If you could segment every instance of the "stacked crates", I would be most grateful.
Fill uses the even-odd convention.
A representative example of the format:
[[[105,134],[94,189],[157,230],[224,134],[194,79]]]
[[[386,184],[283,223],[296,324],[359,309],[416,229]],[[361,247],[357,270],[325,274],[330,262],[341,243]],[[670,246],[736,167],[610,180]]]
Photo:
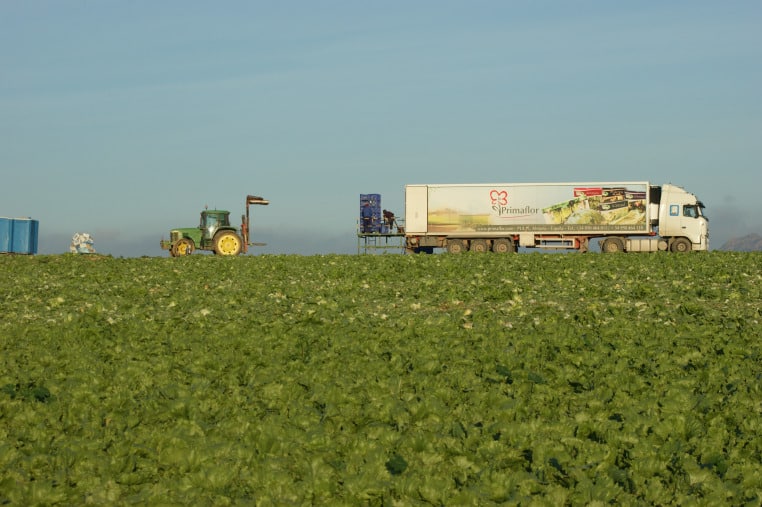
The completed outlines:
[[[29,218],[10,218],[0,217],[0,253],[37,254],[39,221]]]
[[[383,228],[383,221],[381,205],[381,194],[360,194],[360,233],[381,233]]]

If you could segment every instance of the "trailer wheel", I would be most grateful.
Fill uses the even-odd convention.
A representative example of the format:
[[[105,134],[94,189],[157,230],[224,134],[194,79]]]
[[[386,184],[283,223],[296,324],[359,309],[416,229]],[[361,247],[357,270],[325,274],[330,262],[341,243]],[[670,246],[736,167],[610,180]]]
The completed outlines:
[[[481,253],[487,252],[489,250],[488,245],[486,240],[482,239],[473,239],[470,244],[470,251]]]
[[[446,247],[448,253],[455,254],[461,254],[464,250],[464,245],[462,240],[456,239],[458,240],[448,240]]]
[[[619,238],[613,237],[615,238],[608,238],[603,241],[601,249],[605,253],[617,253],[624,252],[624,246],[623,241]]]
[[[170,249],[170,255],[173,257],[178,257],[183,256],[190,255],[194,252],[195,248],[194,242],[187,238],[180,238]]]
[[[692,246],[689,240],[685,238],[676,238],[671,245],[671,252],[682,253],[689,252],[692,250]]]
[[[515,253],[515,246],[513,242],[509,239],[505,238],[500,238],[493,241],[492,248],[493,252],[502,254],[507,253]]]
[[[232,256],[239,255],[242,250],[242,241],[239,235],[232,231],[227,230],[218,233],[214,238],[214,251],[216,255]]]

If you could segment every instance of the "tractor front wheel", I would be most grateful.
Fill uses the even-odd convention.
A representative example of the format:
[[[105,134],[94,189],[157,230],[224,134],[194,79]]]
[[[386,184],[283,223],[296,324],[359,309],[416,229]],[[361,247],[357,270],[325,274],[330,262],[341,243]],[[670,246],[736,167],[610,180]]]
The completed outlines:
[[[193,241],[187,238],[181,238],[171,247],[170,252],[171,256],[176,257],[184,256],[192,254],[195,250],[195,246]]]
[[[218,255],[233,256],[241,254],[243,242],[240,236],[236,233],[232,231],[223,231],[214,236],[214,252]]]

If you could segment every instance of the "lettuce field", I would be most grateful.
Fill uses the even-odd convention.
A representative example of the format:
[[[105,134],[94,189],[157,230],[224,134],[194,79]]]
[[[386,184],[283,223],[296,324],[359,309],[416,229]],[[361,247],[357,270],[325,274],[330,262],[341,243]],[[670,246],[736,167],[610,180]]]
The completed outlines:
[[[87,255],[0,256],[0,505],[387,505],[761,505],[762,493],[762,255],[751,253],[709,252],[688,254],[442,255],[185,257],[125,259]]]

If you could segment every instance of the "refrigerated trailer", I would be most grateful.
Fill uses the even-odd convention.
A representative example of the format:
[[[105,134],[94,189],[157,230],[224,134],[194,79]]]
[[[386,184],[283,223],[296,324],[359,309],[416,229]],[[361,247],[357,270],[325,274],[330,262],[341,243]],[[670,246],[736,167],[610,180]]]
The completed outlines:
[[[695,195],[673,184],[655,185],[642,181],[637,182],[616,182],[406,185],[405,190],[405,246],[407,252],[432,252],[439,247],[455,254],[464,251],[508,253],[517,251],[518,247],[531,248],[589,250],[591,240],[598,239],[602,253],[664,251],[681,252],[709,250],[708,220],[703,211],[704,206]]]

